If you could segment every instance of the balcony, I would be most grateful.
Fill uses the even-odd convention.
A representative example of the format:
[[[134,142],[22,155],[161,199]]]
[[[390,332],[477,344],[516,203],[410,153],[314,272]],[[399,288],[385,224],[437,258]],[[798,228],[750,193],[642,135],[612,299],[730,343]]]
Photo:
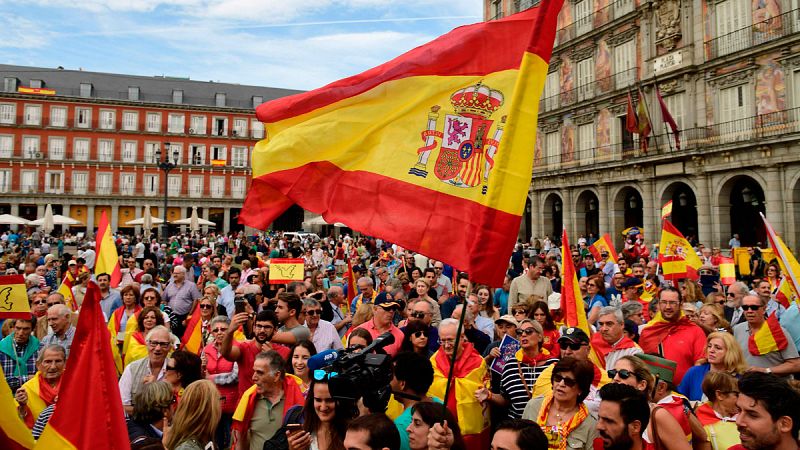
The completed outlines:
[[[0,185],[0,195],[11,195],[22,194],[68,196],[73,198],[76,194],[87,197],[93,197],[106,196],[116,198],[131,198],[139,200],[143,197],[152,197],[163,198],[164,193],[162,184],[157,190],[152,190],[139,186],[132,188],[122,186],[113,188],[98,186],[92,184],[88,185],[77,186],[69,181],[66,186],[41,189],[37,184],[28,184],[17,180],[13,180],[5,185]],[[210,198],[223,201],[244,198],[245,192],[239,187],[228,190],[220,189],[202,188],[196,191],[187,187],[178,189],[170,189],[169,196],[171,200],[179,199],[183,200],[200,198],[208,200]]]
[[[639,80],[638,75],[638,68],[634,67],[617,73],[609,77],[603,78],[581,86],[570,89],[540,100],[540,112],[547,112],[572,105],[579,101],[585,101],[600,95],[627,88],[633,85],[633,83]]]
[[[751,48],[800,31],[800,8],[785,13],[718,37],[705,42],[706,61]]]
[[[576,38],[588,33],[624,16],[635,10],[634,0],[618,0],[601,9],[594,9],[592,13],[576,20],[558,29],[556,33],[555,47],[562,45]]]

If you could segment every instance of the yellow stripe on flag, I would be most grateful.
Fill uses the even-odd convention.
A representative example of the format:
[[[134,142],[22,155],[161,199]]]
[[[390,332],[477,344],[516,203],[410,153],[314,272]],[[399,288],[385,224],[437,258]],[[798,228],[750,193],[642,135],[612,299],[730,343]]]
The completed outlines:
[[[673,201],[671,200],[670,200],[662,207],[661,216],[662,219],[666,219],[668,217],[672,214]]]
[[[31,318],[31,312],[23,275],[7,275],[5,276],[0,276],[0,318]]]
[[[34,447],[34,441],[30,431],[16,413],[16,403],[12,393],[6,381],[5,376],[0,366],[0,411],[4,411],[0,416],[0,447],[7,450],[30,449]]]

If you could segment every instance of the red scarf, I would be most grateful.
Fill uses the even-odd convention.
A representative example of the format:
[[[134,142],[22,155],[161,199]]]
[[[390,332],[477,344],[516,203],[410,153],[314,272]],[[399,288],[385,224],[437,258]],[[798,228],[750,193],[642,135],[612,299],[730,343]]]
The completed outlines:
[[[539,352],[535,357],[531,357],[524,353],[522,349],[519,349],[515,354],[516,359],[522,363],[532,367],[535,367],[539,365],[539,363],[546,361],[552,358],[548,350],[543,348]]]
[[[49,384],[41,373],[38,374],[39,380],[39,396],[45,403],[48,406],[54,403],[58,394],[62,377],[60,377],[58,381],[54,387]]]
[[[684,328],[697,326],[681,313],[681,317],[677,321],[673,322],[666,321],[659,312],[647,325],[641,333],[639,344],[644,353],[660,355],[659,346],[665,338],[672,334],[679,332]]]
[[[636,347],[636,343],[629,338],[623,335],[622,339],[617,344],[613,346],[609,344],[602,338],[601,333],[597,332],[592,335],[591,342],[591,347],[594,351],[602,367],[606,366],[605,358],[611,351],[632,348]]]

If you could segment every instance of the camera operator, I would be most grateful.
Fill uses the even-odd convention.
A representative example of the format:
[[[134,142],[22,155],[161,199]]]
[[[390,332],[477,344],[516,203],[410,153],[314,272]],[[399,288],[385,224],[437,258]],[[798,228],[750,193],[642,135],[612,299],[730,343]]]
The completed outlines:
[[[409,352],[400,352],[394,360],[394,376],[390,385],[395,399],[403,405],[404,411],[394,421],[400,434],[401,448],[409,449],[409,442],[407,429],[412,420],[412,414],[413,406],[419,402],[425,400],[432,401],[426,395],[433,381],[433,367],[429,359],[417,353]],[[439,398],[435,400],[440,402]]]

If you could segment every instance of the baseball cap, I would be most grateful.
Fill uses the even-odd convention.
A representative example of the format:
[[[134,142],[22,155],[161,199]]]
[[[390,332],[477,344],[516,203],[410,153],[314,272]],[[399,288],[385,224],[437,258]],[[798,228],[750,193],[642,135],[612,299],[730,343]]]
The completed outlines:
[[[558,340],[559,343],[563,340],[570,341],[574,343],[588,343],[590,342],[589,338],[583,330],[579,328],[575,327],[569,327],[564,330],[564,332]]]
[[[335,271],[335,269],[334,265],[329,265],[326,267],[326,271]]]
[[[374,306],[379,306],[383,308],[399,308],[401,304],[394,299],[386,292],[380,292],[377,296],[374,301]]]
[[[519,322],[511,315],[506,314],[502,316],[495,320],[495,324],[502,322],[518,327],[519,326]]]
[[[68,262],[68,266],[73,266],[77,265],[77,262],[75,260],[71,260]]]
[[[352,267],[352,271],[355,272],[363,273],[365,270],[363,266],[359,265],[356,265]]]
[[[622,286],[623,288],[634,287],[639,287],[643,284],[641,280],[638,278],[633,277],[628,279],[624,282]]]
[[[547,301],[548,305],[548,309],[552,311],[553,310],[557,310],[561,309],[561,294],[556,292],[555,292],[549,295]]]

